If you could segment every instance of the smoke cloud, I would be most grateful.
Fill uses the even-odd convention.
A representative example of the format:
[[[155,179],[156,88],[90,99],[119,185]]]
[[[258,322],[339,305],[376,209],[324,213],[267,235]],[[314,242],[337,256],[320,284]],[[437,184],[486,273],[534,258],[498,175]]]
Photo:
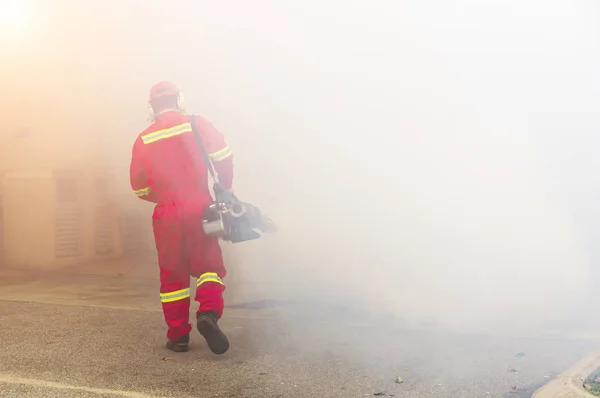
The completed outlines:
[[[534,325],[566,314],[589,299],[598,256],[593,244],[598,232],[598,138],[600,99],[599,5],[592,0],[464,1],[291,1],[275,0],[219,2],[185,1],[70,1],[52,10],[43,1],[32,8],[36,21],[28,34],[4,42],[22,41],[20,47],[5,45],[2,64],[8,92],[20,93],[6,102],[8,131],[21,125],[10,117],[19,112],[29,116],[31,130],[47,128],[36,151],[97,162],[114,176],[109,192],[125,212],[150,214],[151,209],[130,195],[127,171],[133,139],[145,127],[147,90],[158,80],[172,80],[184,91],[189,111],[203,115],[225,134],[236,155],[236,192],[274,218],[281,231],[257,242],[236,246],[224,245],[236,299],[265,297],[327,303],[339,303],[370,312],[390,314],[416,322],[431,321],[454,327],[498,326],[516,321]],[[52,146],[52,138],[68,119],[71,146]],[[22,148],[14,147],[12,163],[17,164]]]

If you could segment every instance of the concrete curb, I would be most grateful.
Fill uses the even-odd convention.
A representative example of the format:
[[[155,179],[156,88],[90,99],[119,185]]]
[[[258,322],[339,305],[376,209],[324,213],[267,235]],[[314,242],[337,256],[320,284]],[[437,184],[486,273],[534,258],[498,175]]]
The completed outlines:
[[[553,380],[538,390],[533,394],[532,398],[590,398],[595,397],[583,388],[583,381],[595,370],[600,367],[600,347],[586,357],[577,362],[570,368]]]

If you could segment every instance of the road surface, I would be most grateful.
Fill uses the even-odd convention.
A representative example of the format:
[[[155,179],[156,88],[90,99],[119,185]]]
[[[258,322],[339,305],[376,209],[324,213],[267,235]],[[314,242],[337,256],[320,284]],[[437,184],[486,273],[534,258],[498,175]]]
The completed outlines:
[[[212,356],[197,333],[193,334],[190,353],[176,354],[164,349],[164,323],[156,297],[156,282],[147,279],[90,275],[68,278],[0,278],[0,397],[7,397],[300,397],[348,397],[387,396],[418,398],[531,397],[534,391],[596,348],[598,341],[593,338],[513,336],[492,335],[405,328],[399,323],[342,308],[332,309],[289,303],[228,308],[221,323],[232,343],[230,351],[222,356]],[[394,383],[398,376],[402,377],[403,384]]]

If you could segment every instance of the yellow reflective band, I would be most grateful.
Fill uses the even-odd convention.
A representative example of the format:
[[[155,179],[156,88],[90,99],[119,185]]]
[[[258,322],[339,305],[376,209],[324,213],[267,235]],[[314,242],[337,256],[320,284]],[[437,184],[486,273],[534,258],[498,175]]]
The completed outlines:
[[[140,190],[135,190],[134,192],[136,196],[144,196],[149,194],[150,192],[150,187],[145,187],[147,188],[138,189]]]
[[[190,297],[190,289],[188,288],[187,288],[171,292],[161,293],[160,292],[161,301],[162,303],[166,303],[181,300],[186,299]]]
[[[179,135],[188,132],[192,132],[190,123],[185,123],[166,129],[160,130],[141,136],[141,138],[144,144],[148,144],[153,143],[157,141]]]
[[[216,162],[221,161],[231,156],[232,155],[232,151],[229,146],[225,146],[224,148],[218,151],[209,154],[210,158],[214,161]]]
[[[217,274],[212,272],[208,272],[201,275],[197,280],[197,286],[199,286],[203,284],[203,283],[212,282],[218,283],[222,285],[224,285],[223,281],[221,279]]]

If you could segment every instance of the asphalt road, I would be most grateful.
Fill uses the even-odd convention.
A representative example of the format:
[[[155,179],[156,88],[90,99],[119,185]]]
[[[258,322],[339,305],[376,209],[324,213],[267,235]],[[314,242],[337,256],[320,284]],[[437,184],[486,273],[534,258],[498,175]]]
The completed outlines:
[[[164,349],[165,326],[156,296],[156,281],[151,279],[90,275],[64,277],[4,275],[0,271],[0,397],[124,397],[139,398],[162,397],[354,397],[376,396],[451,398],[526,397],[598,346],[599,339],[565,334],[555,338],[528,336],[463,333],[409,328],[387,317],[376,317],[347,308],[333,308],[314,303],[267,302],[227,309],[221,324],[233,346],[224,356],[213,356],[198,333],[193,334],[190,353],[176,354]],[[398,376],[402,377],[403,384],[394,383]]]
[[[190,353],[172,354],[163,347],[164,326],[160,312],[9,301],[0,301],[0,397],[149,397],[363,397],[380,393],[397,397],[530,397],[534,390],[595,347],[593,341],[538,339],[404,330],[376,323],[357,323],[344,319],[307,316],[305,312],[299,312],[297,317],[263,317],[260,310],[248,310],[226,317],[222,323],[232,342],[232,348],[225,356],[211,355],[198,334],[194,334]],[[399,375],[405,380],[401,385],[394,382]]]

